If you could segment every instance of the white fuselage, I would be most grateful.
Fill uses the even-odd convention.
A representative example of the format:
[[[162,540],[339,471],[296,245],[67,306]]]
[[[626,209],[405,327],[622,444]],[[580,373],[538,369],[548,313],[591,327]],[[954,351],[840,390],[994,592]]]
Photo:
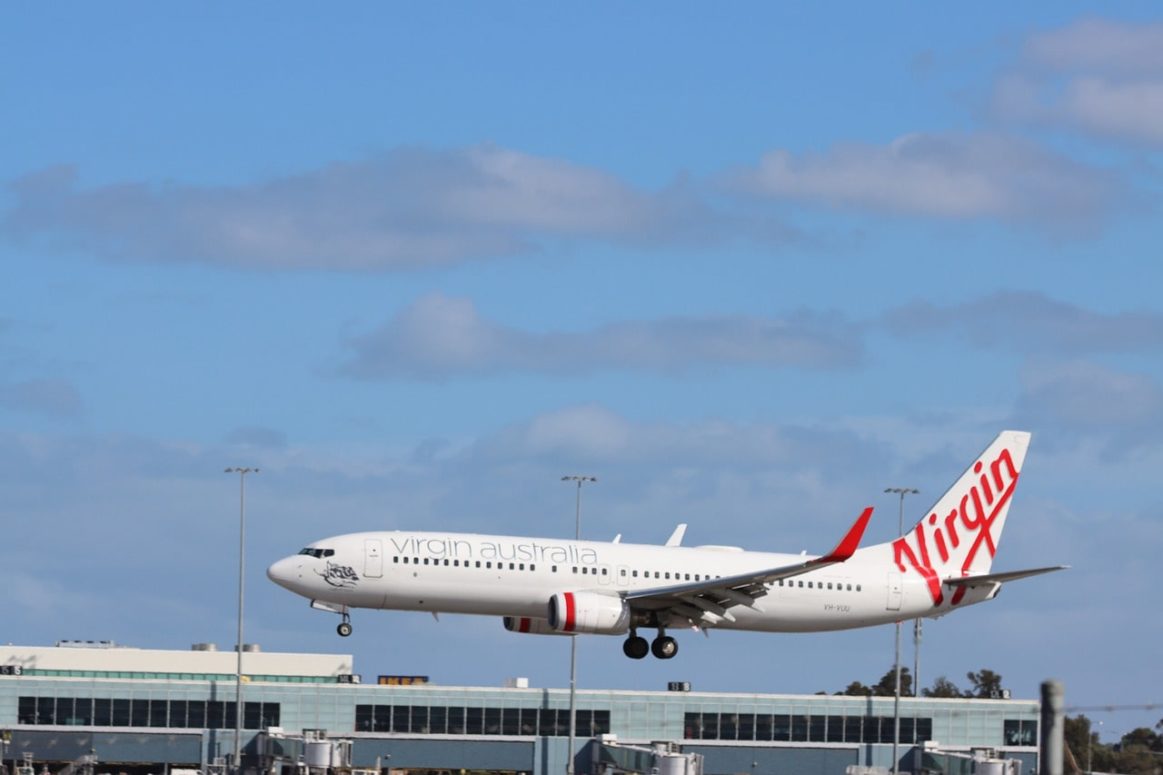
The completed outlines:
[[[679,547],[469,534],[392,531],[349,534],[315,542],[298,554],[276,562],[267,572],[271,579],[302,596],[340,609],[369,608],[546,619],[549,599],[558,592],[593,592],[612,595],[752,572],[799,562],[802,555],[754,552],[728,547]],[[952,606],[949,595],[936,605],[920,574],[894,564],[890,543],[858,550],[849,560],[766,585],[769,592],[757,600],[755,607],[732,607],[733,619],[716,623],[719,628],[779,632],[800,632],[848,629],[946,613]],[[957,608],[993,597],[999,585],[971,590],[957,604]]]

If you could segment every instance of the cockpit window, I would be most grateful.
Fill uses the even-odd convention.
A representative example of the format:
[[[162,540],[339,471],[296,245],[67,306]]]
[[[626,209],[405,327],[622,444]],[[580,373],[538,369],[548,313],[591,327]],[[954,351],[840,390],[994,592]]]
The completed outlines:
[[[332,549],[328,549],[308,547],[303,549],[298,553],[301,555],[308,555],[317,558],[332,557],[336,552]]]

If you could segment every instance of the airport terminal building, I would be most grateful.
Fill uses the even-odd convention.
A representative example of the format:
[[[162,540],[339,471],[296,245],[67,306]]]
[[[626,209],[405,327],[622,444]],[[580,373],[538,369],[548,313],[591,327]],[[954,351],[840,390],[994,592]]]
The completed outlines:
[[[516,678],[499,687],[453,687],[422,676],[358,676],[350,655],[267,653],[249,646],[243,652],[242,763],[244,770],[282,774],[332,771],[445,772],[559,774],[565,772],[569,738],[569,689],[535,688]],[[137,649],[101,642],[64,642],[51,647],[0,646],[0,757],[8,771],[121,773],[222,772],[232,768],[236,723],[237,654],[198,643],[189,651]],[[577,690],[575,773],[651,772],[698,773],[837,773],[891,770],[895,723],[893,698],[702,692],[674,684],[665,692]],[[1025,774],[1036,770],[1039,711],[1038,701],[901,698],[899,751],[902,771],[971,771],[946,764],[975,754],[1009,760]]]

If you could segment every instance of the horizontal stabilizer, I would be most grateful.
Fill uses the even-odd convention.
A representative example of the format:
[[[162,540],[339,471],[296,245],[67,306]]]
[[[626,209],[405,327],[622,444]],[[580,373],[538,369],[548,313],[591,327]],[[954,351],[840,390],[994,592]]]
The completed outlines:
[[[942,583],[955,587],[975,587],[997,582],[997,583],[1011,581],[1043,574],[1069,568],[1070,566],[1059,565],[1040,568],[978,575],[944,579]]]

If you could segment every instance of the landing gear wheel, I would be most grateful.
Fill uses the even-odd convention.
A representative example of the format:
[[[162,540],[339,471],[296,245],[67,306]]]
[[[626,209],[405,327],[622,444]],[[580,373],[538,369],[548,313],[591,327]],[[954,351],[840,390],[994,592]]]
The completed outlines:
[[[353,631],[353,627],[345,616],[344,621],[337,626],[337,633],[343,637],[347,637],[351,635]]]
[[[665,660],[673,658],[678,653],[678,644],[671,636],[659,636],[653,640],[651,647],[651,651],[656,658]]]
[[[650,649],[647,640],[639,636],[631,636],[624,641],[623,648],[624,654],[631,659],[642,659],[646,656]]]

